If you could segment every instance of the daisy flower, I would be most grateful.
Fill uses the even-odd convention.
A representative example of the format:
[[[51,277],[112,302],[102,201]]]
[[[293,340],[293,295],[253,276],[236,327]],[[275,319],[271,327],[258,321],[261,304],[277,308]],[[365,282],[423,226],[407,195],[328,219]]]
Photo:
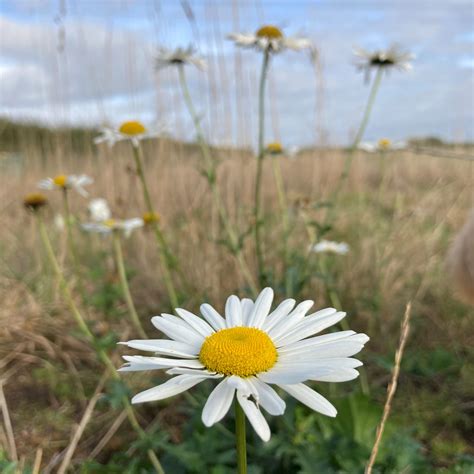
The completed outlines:
[[[228,35],[228,38],[234,41],[236,45],[249,48],[254,48],[266,52],[277,53],[287,49],[299,51],[305,49],[309,49],[313,55],[315,53],[315,49],[312,43],[307,38],[301,37],[289,37],[285,36],[280,28],[272,25],[265,25],[260,28],[254,33],[232,33]]]
[[[173,377],[164,383],[133,396],[132,403],[157,401],[179,394],[206,380],[215,380],[219,382],[210,394],[203,409],[202,420],[205,426],[210,427],[225,417],[235,397],[257,434],[265,441],[270,440],[270,429],[260,409],[275,417],[285,412],[285,402],[270,385],[276,385],[308,407],[330,417],[336,416],[337,410],[328,400],[304,383],[309,381],[332,382],[341,382],[355,379],[359,374],[356,369],[363,364],[350,356],[359,352],[369,339],[365,334],[358,334],[353,331],[345,331],[316,336],[316,334],[337,323],[345,317],[345,313],[329,307],[306,316],[314,301],[304,301],[295,307],[295,299],[284,300],[277,308],[270,312],[273,299],[273,289],[265,288],[254,302],[248,298],[240,299],[234,294],[227,299],[224,318],[210,304],[203,304],[200,309],[204,319],[184,309],[176,309],[177,316],[165,314],[151,318],[153,325],[171,339],[133,340],[121,343],[131,348],[152,352],[154,356],[124,356],[126,363],[120,370],[124,372],[163,369]]]
[[[282,155],[286,155],[287,157],[292,159],[296,157],[300,150],[300,148],[296,146],[292,146],[288,148],[282,146],[282,144],[278,142],[268,143],[265,149],[265,153],[269,155],[277,156]]]
[[[344,242],[338,242],[325,240],[321,240],[321,241],[315,244],[311,247],[311,251],[317,253],[334,253],[340,255],[346,255],[349,251],[349,245]]]
[[[155,57],[155,66],[158,71],[169,66],[177,66],[191,64],[202,70],[206,68],[206,62],[201,58],[197,56],[195,48],[191,44],[186,48],[179,47],[172,50],[162,47],[159,48]]]
[[[401,141],[399,142],[393,142],[387,138],[383,138],[375,142],[363,142],[359,144],[358,148],[367,152],[381,152],[393,150],[400,150],[406,148],[407,145],[406,142]]]
[[[107,143],[110,148],[117,143],[117,142],[127,140],[131,142],[133,146],[138,147],[141,140],[158,137],[160,132],[164,130],[164,127],[158,127],[149,131],[140,121],[128,121],[123,123],[117,128],[105,126],[100,129],[100,134],[94,140],[95,144]]]
[[[103,235],[111,234],[114,232],[122,232],[127,239],[135,229],[142,228],[144,224],[143,219],[139,218],[132,218],[124,220],[114,219],[108,219],[102,222],[98,222],[84,223],[81,226],[85,231],[94,233],[105,234]]]
[[[91,200],[88,205],[88,211],[91,219],[95,222],[102,222],[107,220],[111,218],[111,212],[108,204],[106,200],[102,198],[97,198]]]
[[[49,177],[42,180],[38,183],[38,188],[45,190],[53,190],[57,189],[64,190],[74,189],[74,190],[84,197],[88,197],[88,193],[83,187],[93,183],[93,179],[85,174],[81,175],[58,175],[53,178]]]
[[[360,70],[364,72],[367,80],[370,78],[370,69],[379,68],[387,72],[391,69],[397,69],[403,71],[409,71],[412,67],[410,61],[414,58],[413,54],[403,51],[396,45],[393,45],[386,50],[382,50],[368,51],[361,48],[357,48],[353,51],[357,58],[356,63],[356,67]]]

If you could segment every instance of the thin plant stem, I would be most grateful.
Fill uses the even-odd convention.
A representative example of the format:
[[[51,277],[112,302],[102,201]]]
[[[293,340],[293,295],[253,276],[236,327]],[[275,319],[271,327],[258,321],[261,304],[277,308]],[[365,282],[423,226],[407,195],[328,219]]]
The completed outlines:
[[[217,182],[217,167],[204,136],[199,117],[194,106],[187,82],[184,67],[183,65],[179,65],[178,70],[180,84],[186,106],[195,126],[197,140],[207,168],[205,176],[211,189],[213,200],[218,212],[221,221],[227,234],[232,252],[236,257],[238,263],[242,274],[254,296],[258,293],[257,288],[252,275],[243,255],[242,249],[238,241],[238,237],[235,232],[231,223],[227,212],[224,206]]]
[[[94,336],[76,305],[62,271],[57,260],[43,220],[39,212],[35,212],[41,238],[49,261],[59,281],[63,296],[80,330],[86,338],[93,346],[100,361],[106,366],[114,380],[121,380],[114,365],[104,349],[97,347],[96,340]],[[129,400],[126,396],[121,397],[131,425],[135,430],[142,440],[146,434],[139,424]],[[147,454],[156,471],[160,474],[164,474],[164,471],[156,455],[152,450],[148,450]]]
[[[236,399],[234,402],[235,408],[235,432],[236,440],[237,462],[237,470],[238,474],[247,474],[247,462],[246,439],[246,424],[245,415],[242,408]]]
[[[387,396],[381,420],[377,428],[375,441],[371,453],[370,457],[365,470],[365,474],[371,474],[378,452],[382,438],[386,423],[390,413],[393,399],[397,387],[400,370],[401,361],[409,333],[411,312],[411,302],[409,302],[406,307],[401,329],[399,344],[395,356],[395,362],[390,383],[387,389]]]
[[[177,294],[175,290],[173,280],[171,274],[171,268],[175,265],[174,258],[171,253],[162,231],[161,230],[158,221],[154,220],[152,223],[158,245],[159,251],[160,261],[162,269],[164,281],[170,301],[173,307],[178,307],[179,305]],[[136,166],[136,170],[142,185],[143,194],[147,211],[153,215],[155,214],[154,207],[152,203],[143,168],[141,156],[141,150],[139,145],[132,145],[134,159]]]
[[[263,160],[265,155],[264,142],[265,112],[265,86],[270,56],[269,51],[265,51],[263,58],[259,85],[258,130],[258,143],[257,166],[255,185],[254,208],[254,226],[256,255],[258,271],[258,278],[260,286],[264,286],[266,277],[265,274],[263,253],[261,237],[262,217],[262,200],[261,196],[263,165]]]
[[[73,232],[72,215],[70,209],[68,189],[63,188],[62,193],[63,199],[64,215],[66,224],[67,234],[67,244],[70,250],[75,272],[78,277],[78,262],[76,249]]]
[[[123,294],[126,302],[131,320],[137,331],[140,336],[145,339],[146,338],[146,334],[141,323],[135,307],[128,283],[124,262],[120,235],[118,230],[114,230],[113,233],[114,249],[117,267]]]

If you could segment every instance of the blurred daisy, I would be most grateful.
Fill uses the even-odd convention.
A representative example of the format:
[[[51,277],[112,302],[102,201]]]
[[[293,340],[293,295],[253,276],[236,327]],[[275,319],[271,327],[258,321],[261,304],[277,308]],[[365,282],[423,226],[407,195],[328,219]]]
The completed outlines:
[[[177,66],[190,64],[202,70],[206,68],[206,62],[201,58],[197,56],[195,48],[191,45],[186,48],[179,47],[173,50],[168,49],[163,47],[159,48],[155,57],[155,66],[158,71],[169,66]]]
[[[94,144],[106,143],[110,148],[117,143],[117,142],[127,140],[131,142],[133,146],[138,147],[140,141],[146,139],[158,137],[160,132],[164,131],[164,127],[158,127],[152,130],[147,129],[140,121],[128,121],[123,123],[117,128],[105,126],[101,128],[100,133],[101,134],[94,139]]]
[[[377,152],[381,152],[393,150],[400,150],[406,148],[407,145],[406,142],[401,141],[399,142],[393,142],[387,138],[383,138],[375,142],[361,142],[358,147],[360,149],[370,153]]]
[[[346,255],[349,251],[349,245],[344,242],[338,242],[325,240],[321,240],[321,241],[315,244],[311,247],[311,251],[318,253],[334,253],[340,255]]]
[[[54,225],[56,229],[60,232],[61,232],[65,229],[66,225],[64,217],[60,214],[56,214],[54,217]]]
[[[370,72],[372,68],[384,70],[387,72],[391,69],[397,69],[402,71],[406,71],[412,68],[410,61],[414,58],[413,54],[403,51],[396,45],[393,45],[386,50],[380,50],[370,51],[360,48],[355,48],[354,53],[357,57],[356,63],[356,67],[365,73],[366,80],[370,79]]]
[[[312,43],[307,38],[301,37],[286,37],[278,27],[271,25],[265,25],[258,29],[255,34],[249,33],[233,33],[228,35],[228,38],[234,41],[236,45],[243,47],[254,48],[267,52],[273,53],[277,53],[287,49],[295,50],[297,51],[306,49],[310,50],[313,55],[316,51]]]
[[[277,142],[272,142],[274,143],[269,143],[265,148],[265,153],[271,155],[281,155],[284,153],[284,149],[281,143]]]
[[[132,218],[124,220],[114,219],[108,219],[102,222],[83,223],[81,226],[85,231],[89,232],[102,234],[106,235],[115,232],[122,232],[127,239],[135,229],[143,227],[144,223],[141,218]]]
[[[142,217],[142,218],[144,225],[150,225],[154,223],[156,223],[160,221],[160,216],[158,213],[152,212],[145,212]]]
[[[83,187],[93,183],[93,179],[89,176],[82,174],[84,175],[59,175],[53,178],[49,177],[40,181],[38,184],[38,188],[46,190],[52,190],[56,189],[65,190],[73,189],[84,197],[88,197],[88,193]]]
[[[283,415],[286,403],[270,385],[276,385],[310,408],[330,417],[336,416],[338,410],[327,400],[303,382],[310,381],[341,382],[355,379],[359,374],[356,369],[363,364],[350,356],[359,352],[369,339],[365,334],[358,334],[353,331],[335,332],[320,336],[313,336],[345,318],[345,314],[329,307],[306,316],[314,301],[304,301],[295,307],[295,300],[287,299],[270,313],[274,290],[267,288],[260,293],[255,302],[246,298],[240,300],[235,294],[229,297],[225,306],[225,319],[210,304],[203,304],[200,309],[204,319],[184,309],[176,309],[177,316],[165,314],[151,318],[153,325],[171,339],[133,340],[121,343],[135,349],[152,352],[156,356],[123,356],[127,362],[119,371],[136,371],[164,369],[174,377],[162,384],[138,394],[132,399],[132,404],[160,400],[179,394],[208,379],[220,380],[209,396],[202,411],[202,422],[209,427],[223,419],[227,413],[235,397],[258,435],[265,441],[270,440],[270,429],[261,411],[261,407],[272,416]]]
[[[47,199],[43,194],[39,193],[33,193],[26,195],[23,200],[23,204],[28,210],[33,211],[37,211],[48,204],[48,200]]]
[[[88,205],[88,211],[91,219],[95,222],[102,222],[107,220],[111,218],[111,212],[108,204],[106,200],[102,198],[97,198],[91,200]]]

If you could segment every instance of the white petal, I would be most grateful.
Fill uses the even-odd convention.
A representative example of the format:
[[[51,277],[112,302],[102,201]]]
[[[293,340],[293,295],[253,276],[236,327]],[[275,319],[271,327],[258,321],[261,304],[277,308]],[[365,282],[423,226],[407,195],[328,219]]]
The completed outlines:
[[[287,345],[281,347],[278,352],[279,356],[287,353],[289,354],[294,352],[303,351],[307,349],[311,349],[319,345],[337,340],[346,338],[357,333],[351,330],[345,331],[340,331],[311,338],[300,341]]]
[[[165,399],[185,391],[204,380],[204,378],[198,378],[193,376],[183,375],[179,375],[158,386],[139,393],[131,399],[132,404],[160,400]]]
[[[322,377],[327,376],[333,373],[335,369],[324,367],[313,368],[309,363],[307,367],[296,368],[290,368],[283,366],[281,367],[275,366],[269,371],[258,374],[258,378],[265,383],[274,384],[296,384],[308,380],[312,377]]]
[[[258,394],[258,404],[267,411],[270,415],[277,416],[281,415],[285,412],[286,405],[282,398],[278,395],[276,391],[271,387],[257,378],[252,376],[249,380],[250,382],[255,388]]]
[[[116,370],[119,372],[131,372],[142,371],[157,370],[162,369],[167,367],[160,366],[156,364],[148,363],[126,363],[118,369]]]
[[[211,326],[217,331],[226,328],[225,320],[212,306],[206,303],[200,306],[201,313]]]
[[[302,383],[294,385],[278,385],[284,390],[296,399],[310,408],[327,416],[334,417],[337,415],[337,410],[330,402],[321,395]]]
[[[202,420],[205,426],[209,427],[222,419],[227,413],[234,397],[235,388],[231,386],[227,383],[227,379],[225,379],[218,384],[208,397],[202,413]]]
[[[241,301],[242,313],[242,325],[247,327],[248,323],[248,319],[252,311],[254,304],[254,303],[251,299],[247,298],[243,298]]]
[[[226,324],[229,328],[238,326],[242,326],[242,309],[240,301],[238,297],[234,295],[232,295],[227,299],[225,307]]]
[[[255,403],[249,400],[239,391],[237,391],[237,399],[244,412],[253,428],[260,437],[265,442],[269,440],[271,435],[269,426],[267,422],[262,414],[255,404]]]
[[[278,307],[272,312],[269,315],[266,319],[264,324],[262,328],[265,331],[269,334],[271,329],[290,313],[294,307],[297,302],[293,299],[287,299],[282,301]]]
[[[181,325],[169,320],[159,316],[156,316],[151,319],[152,324],[166,335],[172,339],[178,341],[187,343],[193,346],[193,348],[200,348],[204,341],[204,337],[189,327],[184,327]],[[183,323],[185,321],[180,321]]]
[[[163,355],[188,358],[196,358],[199,353],[190,345],[185,343],[172,340],[162,339],[151,339],[147,340],[132,340],[125,342],[120,342],[117,344],[125,345],[131,348],[144,351],[149,351],[162,354]]]
[[[301,321],[314,303],[312,300],[307,300],[302,302],[292,311],[286,317],[281,319],[272,329],[268,334],[274,341],[278,341],[279,338],[287,334],[291,330],[295,328],[297,324],[301,322]]]
[[[362,362],[356,359],[343,357],[344,358],[335,358],[309,359],[296,356],[286,356],[284,357],[279,355],[278,362],[278,367],[285,368],[301,368],[305,364],[309,364],[311,368],[318,368],[322,367],[331,369],[348,368],[354,368],[362,366]]]
[[[234,388],[247,397],[253,396],[254,398],[258,398],[258,393],[256,389],[253,385],[249,383],[249,379],[236,376],[231,376],[227,378],[227,383]]]
[[[132,356],[123,356],[123,359],[132,364],[134,363],[143,364],[153,364],[159,366],[163,368],[176,367],[185,367],[199,369],[204,368],[204,366],[199,360],[195,359],[174,359],[159,357]]]
[[[194,314],[184,309],[178,308],[174,311],[190,326],[196,331],[204,337],[208,337],[215,332],[211,326],[200,318]]]
[[[358,377],[360,373],[356,370],[351,368],[342,368],[340,369],[334,370],[334,372],[328,375],[324,376],[309,377],[310,380],[325,382],[344,382],[352,380]]]
[[[256,300],[253,308],[248,318],[247,326],[252,327],[261,328],[270,310],[273,299],[274,293],[271,288],[267,287],[260,293]]]
[[[317,316],[319,312],[305,318],[288,334],[282,337],[277,341],[274,341],[276,346],[279,347],[284,346],[303,339],[323,330],[335,324],[341,320],[347,315],[343,312],[337,312],[334,310],[332,314],[323,317]]]
[[[166,371],[167,374],[174,375],[183,375],[181,374],[191,375],[208,378],[209,379],[216,379],[224,377],[222,374],[217,374],[204,369],[197,369],[183,368],[175,367]]]

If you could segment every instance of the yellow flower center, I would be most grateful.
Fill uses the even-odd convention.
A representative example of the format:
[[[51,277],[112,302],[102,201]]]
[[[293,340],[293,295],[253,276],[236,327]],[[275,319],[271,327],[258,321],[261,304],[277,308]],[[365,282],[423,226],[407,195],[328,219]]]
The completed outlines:
[[[125,122],[119,127],[119,132],[126,135],[133,136],[142,134],[146,132],[146,129],[142,123],[138,121],[127,121],[129,122]]]
[[[275,142],[273,143],[269,143],[266,148],[267,152],[271,153],[272,154],[279,154],[283,152],[283,148],[281,144],[279,142]]]
[[[276,364],[277,356],[277,351],[274,344],[268,335],[259,329],[248,327],[233,327],[235,328],[223,329],[206,338],[201,348],[199,358],[208,370],[227,375],[234,375],[242,377],[248,377],[268,370]]]
[[[116,220],[111,218],[104,221],[103,220],[103,225],[107,226],[105,227],[113,228],[116,224]]]
[[[256,36],[260,38],[275,39],[280,39],[284,36],[283,35],[282,31],[277,27],[272,25],[266,25],[260,28],[259,28],[257,32],[256,31]]]
[[[149,224],[156,222],[158,222],[160,218],[159,214],[150,212],[145,212],[142,217],[144,223],[148,225]]]
[[[54,178],[53,179],[54,184],[59,187],[64,188],[66,187],[67,177],[66,175],[59,175]]]
[[[390,148],[391,144],[391,140],[386,138],[383,138],[378,141],[378,143],[379,147],[385,149],[386,149]]]

